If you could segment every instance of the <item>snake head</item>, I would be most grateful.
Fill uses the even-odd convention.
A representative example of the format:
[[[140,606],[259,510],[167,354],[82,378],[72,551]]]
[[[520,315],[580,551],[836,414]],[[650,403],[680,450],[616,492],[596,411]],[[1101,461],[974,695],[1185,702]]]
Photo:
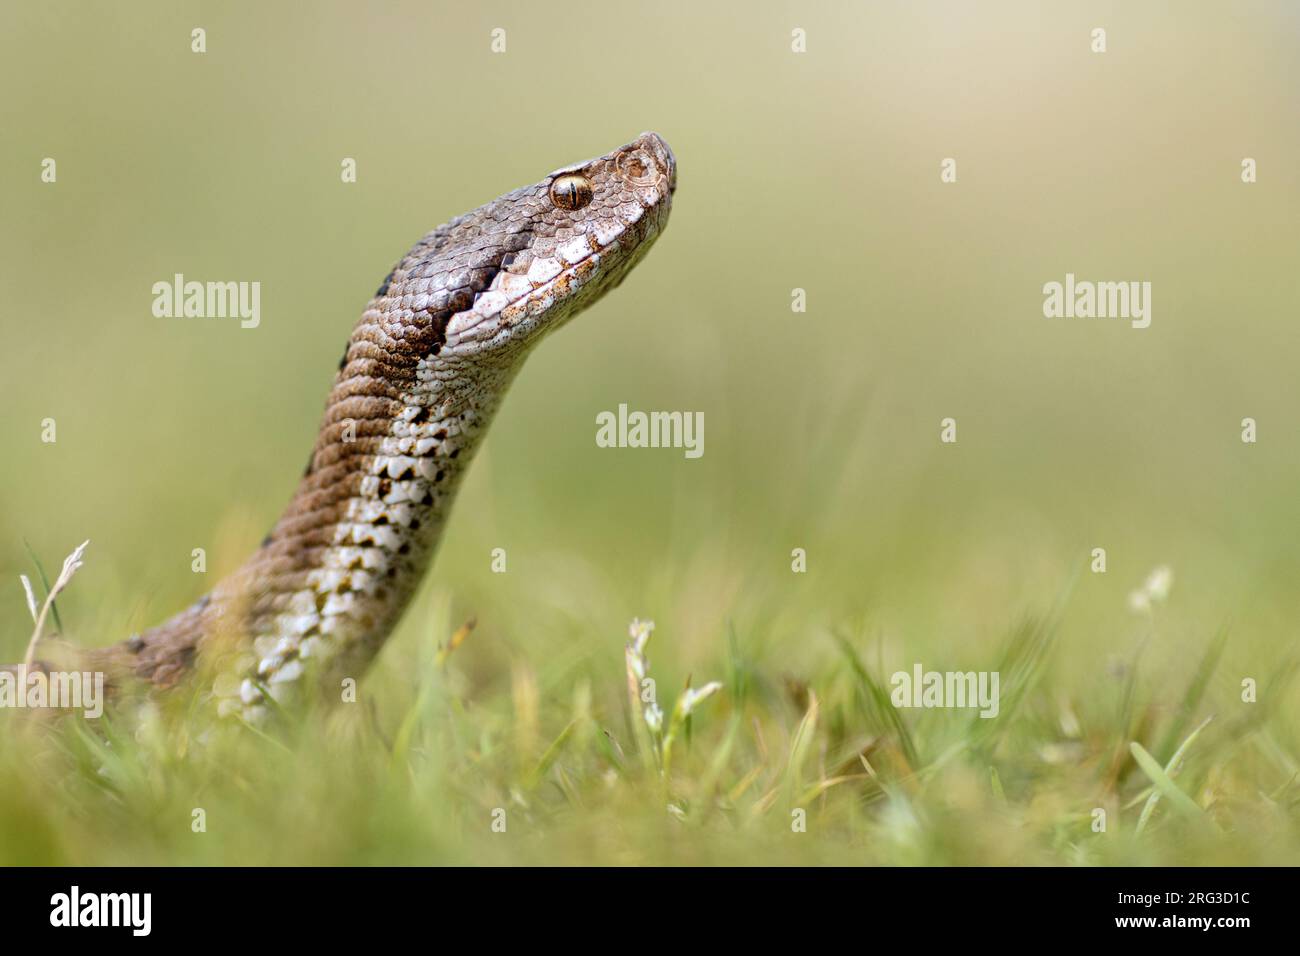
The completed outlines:
[[[375,302],[382,310],[399,309],[402,319],[421,323],[430,332],[428,357],[450,363],[500,358],[504,365],[617,285],[665,229],[676,184],[676,161],[666,141],[649,131],[611,153],[558,169],[534,185],[517,189],[457,219],[424,238],[396,268]]]

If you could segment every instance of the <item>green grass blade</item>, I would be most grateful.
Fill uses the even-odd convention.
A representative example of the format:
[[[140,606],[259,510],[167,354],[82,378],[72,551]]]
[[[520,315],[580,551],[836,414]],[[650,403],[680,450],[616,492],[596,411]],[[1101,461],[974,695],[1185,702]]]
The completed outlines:
[[[989,765],[991,790],[994,797],[1001,806],[1007,806],[1007,800],[1001,780],[997,770],[995,766]]]
[[[1171,778],[1150,753],[1135,741],[1130,743],[1130,750],[1137,764],[1150,779],[1160,793],[1181,811],[1195,817],[1203,816],[1203,812],[1197,804],[1173,782]]]
[[[998,719],[990,720],[975,716],[968,736],[974,750],[986,750],[1012,723],[1012,718],[1032,690],[1042,678],[1046,670],[1046,661],[1058,630],[1052,616],[1026,618],[1012,630],[996,668],[1000,676],[1000,701]]]
[[[1202,722],[1182,743],[1164,767],[1165,774],[1171,781],[1189,747],[1205,727],[1214,719],[1212,715]],[[1151,792],[1141,813],[1135,832],[1140,834],[1145,827],[1159,800],[1162,792],[1158,785]]]
[[[578,718],[573,718],[562,730],[548,747],[536,765],[526,778],[525,783],[529,788],[536,786],[547,772],[562,751],[566,743],[579,723]]]
[[[836,635],[836,639],[857,680],[858,697],[868,718],[893,731],[910,766],[914,769],[920,766],[918,750],[912,737],[897,710],[893,705],[889,694],[874,678],[862,663],[851,643],[842,636]]]
[[[819,711],[819,704],[815,695],[810,693],[809,706],[793,736],[786,771],[787,793],[792,806],[798,794],[804,789],[804,780],[803,768],[815,737]]]
[[[1202,698],[1207,685],[1215,670],[1225,647],[1228,632],[1226,628],[1221,628],[1210,641],[1203,653],[1191,680],[1185,691],[1176,711],[1174,719],[1156,750],[1156,754],[1163,755],[1169,752],[1177,741],[1186,731]]]
[[[23,544],[35,567],[46,596],[48,596],[50,589],[49,580],[39,559],[27,540],[23,538]],[[59,635],[64,633],[63,627],[57,604],[57,600],[51,604],[50,608],[55,624],[56,631]]]

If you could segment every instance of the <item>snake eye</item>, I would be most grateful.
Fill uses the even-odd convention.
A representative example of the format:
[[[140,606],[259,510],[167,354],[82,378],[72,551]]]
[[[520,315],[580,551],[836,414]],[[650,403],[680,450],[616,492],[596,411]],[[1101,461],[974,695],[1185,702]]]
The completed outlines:
[[[550,198],[556,207],[571,211],[581,209],[590,203],[593,197],[593,189],[590,180],[581,174],[572,173],[558,176],[550,186]]]

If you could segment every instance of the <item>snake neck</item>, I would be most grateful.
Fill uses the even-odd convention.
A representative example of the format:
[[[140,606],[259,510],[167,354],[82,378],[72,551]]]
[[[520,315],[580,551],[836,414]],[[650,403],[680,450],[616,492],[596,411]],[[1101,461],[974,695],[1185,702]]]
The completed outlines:
[[[415,359],[375,333],[383,315],[371,308],[354,331],[331,392],[308,466],[288,506],[255,553],[201,600],[163,624],[125,644],[135,675],[167,687],[186,675],[203,656],[211,658],[219,709],[257,719],[263,715],[268,694],[283,704],[309,672],[332,684],[344,677],[359,678],[394,627],[431,563],[463,476],[519,364],[477,364],[430,355]]]

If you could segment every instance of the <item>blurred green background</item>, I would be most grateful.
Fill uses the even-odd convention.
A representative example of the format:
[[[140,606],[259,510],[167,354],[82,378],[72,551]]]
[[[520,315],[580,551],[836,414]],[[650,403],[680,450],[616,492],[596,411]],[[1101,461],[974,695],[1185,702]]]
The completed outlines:
[[[0,9],[3,379],[0,449],[0,659],[18,659],[30,631],[17,575],[32,570],[25,540],[49,568],[87,537],[87,564],[60,605],[70,634],[103,644],[162,619],[201,594],[254,548],[297,482],[343,342],[372,290],[416,238],[456,214],[654,128],[676,151],[680,179],[668,232],[625,284],[538,350],[517,381],[465,486],[433,572],[372,679],[401,690],[438,606],[452,625],[475,614],[480,627],[456,658],[477,700],[510,695],[512,666],[537,671],[542,701],[568,697],[579,673],[617,705],[627,620],[654,617],[664,685],[713,677],[731,628],[770,675],[810,681],[838,654],[828,635],[849,628],[880,667],[985,668],[1013,622],[1064,601],[1053,667],[1059,693],[1088,695],[1151,628],[1125,601],[1155,565],[1172,566],[1176,582],[1143,663],[1154,693],[1177,694],[1210,635],[1227,625],[1231,639],[1213,688],[1231,708],[1241,676],[1263,679],[1294,649],[1300,593],[1298,254],[1300,250],[1300,9],[1289,3],[952,3],[790,4],[606,3],[582,9],[538,4],[83,4],[53,1]],[[1083,279],[1152,281],[1153,325],[1042,318],[1042,285],[1069,272]],[[153,318],[150,285],[180,272],[193,279],[262,282],[262,324]],[[706,454],[596,448],[595,415],[618,407],[704,411]],[[1086,572],[1091,548],[1107,548],[1108,573]],[[939,421],[958,419],[958,444],[939,443]],[[808,574],[790,573],[791,548],[807,548]],[[490,549],[507,549],[509,573],[490,573]],[[190,573],[194,547],[208,549],[209,574]],[[1107,29],[1109,52],[1090,53],[1090,30]],[[342,158],[358,160],[358,183],[340,183]],[[958,183],[940,184],[943,158],[957,158]],[[507,53],[490,53],[491,28],[507,29]],[[1245,156],[1258,160],[1259,183],[1239,181]],[[1258,444],[1240,442],[1245,416],[1259,421]],[[57,159],[58,184],[39,181],[45,156]],[[207,29],[207,53],[189,52],[194,26]],[[807,54],[790,52],[792,28],[807,30]],[[58,444],[40,442],[45,417],[57,419]],[[807,313],[790,312],[794,287],[807,289]],[[1285,709],[1294,755],[1295,695]]]

